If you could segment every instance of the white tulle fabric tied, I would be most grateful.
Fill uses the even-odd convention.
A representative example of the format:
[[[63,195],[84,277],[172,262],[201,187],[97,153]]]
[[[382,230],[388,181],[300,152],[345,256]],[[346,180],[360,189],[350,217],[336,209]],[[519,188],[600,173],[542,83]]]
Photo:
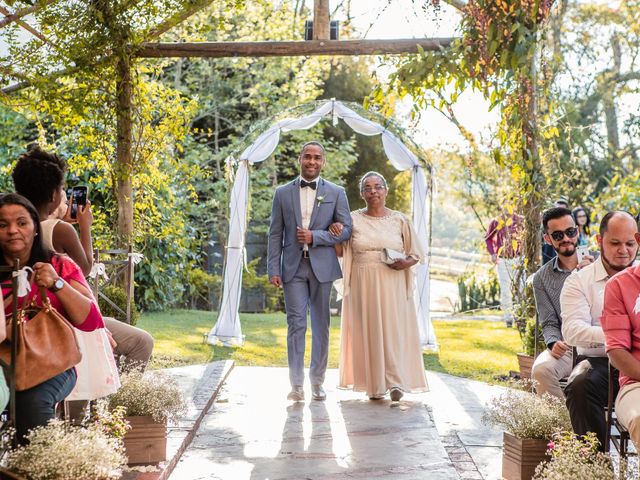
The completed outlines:
[[[29,279],[29,275],[33,272],[32,268],[28,267],[24,267],[17,271],[13,272],[13,276],[17,278],[17,287],[18,289],[17,294],[19,298],[25,297],[31,290],[31,285]]]
[[[108,275],[106,273],[105,263],[95,263],[92,267],[92,268],[88,276],[93,279],[94,279],[98,276],[102,276],[103,278],[108,279]]]
[[[128,254],[129,258],[130,257],[133,264],[136,265],[141,262],[144,257],[144,255],[140,253],[138,253],[133,252]]]

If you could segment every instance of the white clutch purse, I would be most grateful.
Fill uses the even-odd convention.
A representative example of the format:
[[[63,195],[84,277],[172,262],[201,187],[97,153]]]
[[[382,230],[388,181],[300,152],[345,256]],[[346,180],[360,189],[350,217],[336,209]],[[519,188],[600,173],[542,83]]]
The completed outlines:
[[[387,264],[392,264],[399,260],[402,260],[406,258],[406,255],[402,252],[398,251],[388,248],[383,248],[381,255],[381,261]]]

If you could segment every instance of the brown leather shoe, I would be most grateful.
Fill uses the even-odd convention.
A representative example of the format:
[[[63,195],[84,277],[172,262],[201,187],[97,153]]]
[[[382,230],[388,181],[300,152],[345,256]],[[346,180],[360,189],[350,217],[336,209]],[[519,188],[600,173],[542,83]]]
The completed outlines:
[[[318,384],[319,385],[312,385],[312,396],[313,400],[322,401],[326,400],[326,394],[323,388],[323,386]]]
[[[304,401],[304,391],[302,386],[292,386],[292,389],[288,395],[287,394],[287,399],[295,402],[299,402]]]

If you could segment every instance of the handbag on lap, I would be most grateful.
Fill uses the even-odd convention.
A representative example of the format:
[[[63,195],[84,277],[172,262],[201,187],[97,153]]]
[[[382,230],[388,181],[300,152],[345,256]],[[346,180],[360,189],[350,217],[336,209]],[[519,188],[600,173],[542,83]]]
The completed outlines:
[[[16,366],[16,391],[22,391],[31,388],[58,375],[79,363],[82,358],[74,332],[74,328],[67,319],[52,307],[45,290],[41,286],[40,293],[42,305],[38,306],[34,299],[26,306],[18,310]],[[5,363],[10,364],[11,360],[12,323],[14,319],[9,315],[6,320],[7,330],[7,339],[0,344],[0,357]]]
[[[392,264],[399,260],[402,260],[406,258],[406,255],[402,252],[398,251],[388,248],[384,248],[381,252],[381,258],[382,262],[388,264]]]

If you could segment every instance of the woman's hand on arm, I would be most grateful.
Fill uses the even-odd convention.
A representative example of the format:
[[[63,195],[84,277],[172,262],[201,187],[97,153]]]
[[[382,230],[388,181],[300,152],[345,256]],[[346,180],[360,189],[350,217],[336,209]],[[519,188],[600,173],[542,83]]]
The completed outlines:
[[[74,280],[67,282],[63,280],[64,284],[63,288],[54,293],[62,305],[66,313],[65,317],[71,322],[76,325],[82,324],[88,317],[93,301],[90,293],[85,286]],[[49,289],[53,287],[59,276],[51,264],[42,262],[39,262],[33,265],[34,275],[34,280],[37,286]]]
[[[339,222],[334,222],[336,223],[331,224],[328,229],[329,233],[334,236],[339,236],[342,232],[344,228],[343,224]]]

